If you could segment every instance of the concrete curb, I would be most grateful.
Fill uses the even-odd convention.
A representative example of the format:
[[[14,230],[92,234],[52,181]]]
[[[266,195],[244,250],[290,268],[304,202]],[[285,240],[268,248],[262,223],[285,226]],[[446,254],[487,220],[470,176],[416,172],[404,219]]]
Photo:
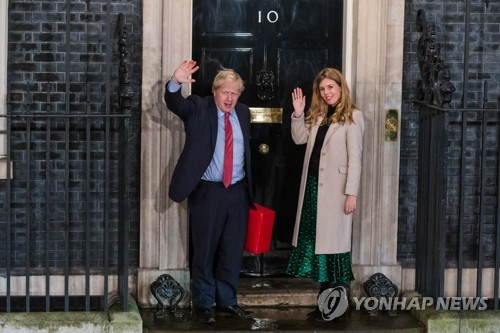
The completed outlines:
[[[142,332],[143,322],[136,301],[131,297],[129,297],[128,308],[129,311],[127,312],[122,311],[122,306],[120,302],[115,302],[108,307],[109,321],[109,333],[131,333]]]
[[[142,332],[143,323],[136,303],[134,299],[129,298],[129,312],[124,312],[120,303],[114,302],[109,306],[108,311],[98,312],[84,312],[80,311],[70,312],[40,312],[18,313],[0,313],[0,333],[86,333],[90,332],[95,333],[132,333]]]
[[[430,309],[426,309],[424,310],[411,310],[414,317],[425,325],[428,333],[497,333],[500,326],[500,310],[468,311],[450,311]]]

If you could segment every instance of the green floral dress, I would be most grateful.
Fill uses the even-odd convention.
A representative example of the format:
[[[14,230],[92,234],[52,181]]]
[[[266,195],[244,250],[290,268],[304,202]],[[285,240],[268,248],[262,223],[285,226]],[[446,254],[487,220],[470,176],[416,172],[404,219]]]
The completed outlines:
[[[298,237],[297,246],[293,249],[286,273],[293,276],[310,278],[318,282],[330,282],[336,284],[349,285],[354,278],[352,271],[351,263],[350,252],[335,254],[314,254],[317,213],[318,177],[309,175],[307,180]]]

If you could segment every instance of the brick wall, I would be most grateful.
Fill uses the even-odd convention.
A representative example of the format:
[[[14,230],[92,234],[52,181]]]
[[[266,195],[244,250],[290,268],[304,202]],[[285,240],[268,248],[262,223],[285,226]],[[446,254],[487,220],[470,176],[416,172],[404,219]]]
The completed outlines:
[[[437,41],[442,44],[441,54],[446,68],[450,70],[451,80],[456,89],[452,96],[451,108],[480,108],[484,105],[489,108],[499,108],[500,102],[500,54],[499,50],[500,38],[500,4],[495,1],[471,0],[470,14],[469,65],[469,73],[465,81],[468,83],[468,95],[463,103],[464,86],[465,32],[466,2],[453,0],[443,1],[421,0],[407,0],[405,6],[405,27],[403,97],[401,124],[401,143],[398,248],[398,259],[404,267],[415,267],[415,240],[417,201],[417,192],[418,116],[417,109],[412,103],[417,97],[417,82],[420,78],[416,49],[419,35],[416,24],[416,14],[419,9],[425,10],[428,23],[435,23]],[[457,188],[456,183],[462,181],[456,177],[461,125],[456,122],[449,128],[450,142],[447,152],[453,163],[448,163],[448,200],[449,206],[446,214],[448,235],[447,240],[447,253],[448,265],[453,265],[453,261],[456,256],[457,230]],[[477,217],[474,212],[474,203],[477,203],[477,175],[463,181],[476,182],[468,187],[467,205],[469,212],[465,233],[467,256],[474,258],[473,248],[477,241]],[[480,154],[482,133],[475,124],[468,128],[467,136],[470,143],[467,148],[470,155],[465,161],[467,170],[477,171],[478,154]],[[496,168],[496,155],[491,154],[496,148],[496,141],[489,139],[487,143],[489,168]],[[495,176],[490,176],[488,192],[496,190]],[[489,128],[489,137],[496,137],[497,128]],[[487,239],[486,249],[491,247],[491,239]],[[485,95],[485,81],[488,81]]]
[[[8,113],[17,115],[30,112],[75,115],[85,113],[96,115],[120,113],[118,106],[118,74],[119,52],[118,13],[123,14],[128,37],[129,73],[133,91],[129,153],[131,165],[130,256],[130,267],[138,267],[139,227],[140,96],[142,49],[142,2],[138,0],[112,0],[108,13],[108,0],[73,0],[69,1],[45,0],[9,0],[8,54]],[[64,244],[69,241],[70,266],[76,270],[83,268],[85,259],[84,244],[87,223],[90,223],[91,267],[103,267],[105,243],[102,233],[105,219],[103,212],[108,208],[110,261],[112,266],[117,261],[117,203],[116,178],[118,170],[118,133],[117,120],[107,121],[103,118],[45,118],[31,119],[14,117],[12,121],[12,135],[9,145],[14,168],[14,177],[11,183],[11,249],[12,267],[26,267],[26,247],[30,245],[30,260],[32,267],[45,267],[45,250],[49,249],[50,267],[62,268],[65,253]],[[68,240],[63,226],[70,218]],[[5,181],[2,181],[0,193],[5,199]],[[109,198],[105,197],[106,185],[110,189]],[[105,158],[109,158],[108,172],[105,168]],[[0,229],[5,230],[5,218],[0,224]],[[5,242],[1,243],[0,253],[5,250]],[[106,171],[110,176],[110,182],[106,184]],[[65,205],[69,198],[69,211]],[[69,169],[69,179],[64,178]],[[87,200],[87,190],[92,200]],[[108,30],[111,42],[107,42]],[[111,130],[106,135],[106,126]]]
[[[66,30],[66,1],[11,0],[9,4],[8,89],[9,112],[42,111],[67,112],[65,59],[67,55]],[[398,259],[404,267],[413,267],[415,260],[415,233],[416,213],[418,113],[411,102],[416,99],[416,85],[419,78],[416,45],[419,35],[416,29],[416,14],[419,9],[425,9],[428,21],[436,24],[437,40],[443,45],[442,56],[451,74],[451,80],[457,89],[452,98],[452,107],[462,107],[465,15],[465,1],[406,0],[403,100],[401,126],[401,155],[398,242]],[[106,85],[106,0],[70,0],[70,38],[69,55],[71,59],[69,95],[70,112],[104,112]],[[469,90],[465,107],[481,107],[485,101],[488,107],[499,107],[500,64],[499,60],[500,26],[498,20],[500,5],[494,1],[471,0],[470,67],[467,79]],[[132,129],[133,199],[131,237],[131,266],[137,266],[139,218],[138,203],[139,180],[138,163],[139,159],[141,38],[141,0],[112,0],[112,40],[117,40],[116,29],[117,13],[124,13],[129,35],[128,51],[130,56],[131,76],[134,91]],[[21,180],[25,178],[23,164],[26,147],[26,127],[22,122],[14,123],[13,139],[10,146],[15,160],[15,171]],[[54,147],[53,163],[57,163],[58,150],[65,141],[64,130],[52,132],[51,143]],[[112,59],[111,88],[117,90],[117,52],[114,48]],[[72,131],[71,140],[74,154],[81,149],[76,145],[84,134],[77,124],[73,124],[78,130]],[[27,239],[21,223],[13,232],[13,238],[21,248]],[[33,161],[32,174],[43,180],[44,164]],[[43,216],[41,205],[34,203],[34,221]],[[80,229],[71,239],[74,249],[80,248],[78,241]],[[453,222],[457,206],[452,206],[448,214],[448,220]],[[116,94],[111,94],[111,105],[115,108],[117,103]],[[96,133],[95,142],[97,148],[103,141]],[[85,166],[76,162],[76,168],[83,172]],[[489,83],[486,97],[484,93],[485,79]],[[34,138],[46,133],[33,131]],[[19,205],[22,206],[22,193],[18,193]],[[22,252],[14,256],[22,261]],[[457,153],[450,150],[452,158]],[[450,172],[456,172],[450,164]],[[22,215],[14,215],[22,221]],[[77,250],[74,258],[80,258]],[[40,138],[38,145],[45,141]],[[38,147],[35,139],[33,147]],[[41,233],[31,237],[41,237]],[[50,82],[51,92],[47,91]],[[61,237],[54,235],[54,240]]]

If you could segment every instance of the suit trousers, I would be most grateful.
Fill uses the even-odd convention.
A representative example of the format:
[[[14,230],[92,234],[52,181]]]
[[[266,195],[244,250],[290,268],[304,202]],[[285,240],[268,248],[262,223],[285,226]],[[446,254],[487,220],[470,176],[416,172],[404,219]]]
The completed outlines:
[[[215,304],[223,307],[237,304],[237,291],[239,283],[239,274],[241,269],[248,221],[249,201],[246,181],[241,181],[225,188],[223,184],[218,182],[210,182],[201,180],[188,199],[193,254],[191,267],[192,289],[192,300],[194,308],[210,308]]]

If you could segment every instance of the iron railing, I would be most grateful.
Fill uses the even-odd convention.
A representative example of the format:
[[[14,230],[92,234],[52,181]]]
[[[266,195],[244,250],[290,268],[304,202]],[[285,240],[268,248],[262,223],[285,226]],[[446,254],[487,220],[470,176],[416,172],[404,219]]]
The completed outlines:
[[[418,83],[418,100],[414,103],[419,111],[417,224],[416,235],[416,290],[427,296],[481,297],[489,299],[488,306],[499,309],[498,291],[500,276],[500,109],[487,108],[487,80],[483,86],[483,108],[467,108],[468,84],[468,37],[470,26],[470,3],[466,0],[466,34],[464,48],[465,57],[462,108],[456,108],[450,100],[455,89],[440,54],[441,47],[436,39],[434,25],[426,22],[424,10],[419,10],[417,16],[417,28],[422,34],[418,42],[418,56],[421,79]],[[445,277],[448,285],[455,282],[456,291],[445,290]],[[475,288],[471,287],[470,281],[475,281]],[[455,281],[450,280],[456,276]]]
[[[45,88],[37,97],[37,107],[33,107],[33,93],[28,82],[27,90],[10,96],[24,96],[19,100],[9,100],[6,116],[0,114],[0,119],[5,120],[7,146],[5,179],[0,179],[0,311],[41,311],[106,310],[114,293],[118,294],[123,310],[128,311],[129,248],[131,172],[130,126],[132,90],[130,86],[126,31],[122,14],[118,15],[119,37],[119,85],[117,98],[112,87],[112,48],[111,0],[107,1],[104,74],[105,82],[99,83],[99,94],[92,94],[91,83],[86,83],[86,101],[79,102],[80,112],[72,109],[71,79],[72,69],[71,59],[70,2],[66,5],[67,29],[66,34],[65,81],[53,90],[53,84],[37,82],[32,86]],[[96,108],[95,96],[103,99],[102,105]],[[40,95],[46,95],[46,103],[40,103]]]
[[[417,290],[429,296],[438,297],[445,296],[445,269],[456,270],[456,297],[464,297],[465,277],[466,270],[475,270],[475,287],[474,296],[492,299],[494,308],[498,309],[498,288],[500,280],[500,151],[500,109],[445,109],[419,102],[419,143],[417,233]],[[470,296],[470,290],[466,293]]]
[[[32,311],[42,308],[47,311],[57,309],[61,301],[65,311],[81,308],[82,296],[85,310],[102,309],[108,306],[109,281],[112,275],[117,275],[120,282],[119,290],[124,306],[128,304],[128,262],[129,198],[128,115],[113,114],[107,115],[83,114],[24,113],[7,115],[7,140],[22,145],[24,149],[13,150],[7,146],[6,173],[7,179],[1,181],[2,209],[0,227],[1,251],[0,265],[5,283],[2,292],[6,303],[1,307],[6,311]],[[100,293],[90,284],[93,276],[102,276],[100,286]],[[84,286],[74,296],[70,289],[83,282]],[[25,140],[24,144],[18,142],[21,137]],[[64,141],[52,141],[62,137]],[[63,290],[59,287],[58,283],[63,283]],[[75,307],[71,308],[71,296]],[[46,305],[40,304],[42,297]],[[21,298],[25,301],[22,307]],[[20,280],[24,285],[21,289]]]

